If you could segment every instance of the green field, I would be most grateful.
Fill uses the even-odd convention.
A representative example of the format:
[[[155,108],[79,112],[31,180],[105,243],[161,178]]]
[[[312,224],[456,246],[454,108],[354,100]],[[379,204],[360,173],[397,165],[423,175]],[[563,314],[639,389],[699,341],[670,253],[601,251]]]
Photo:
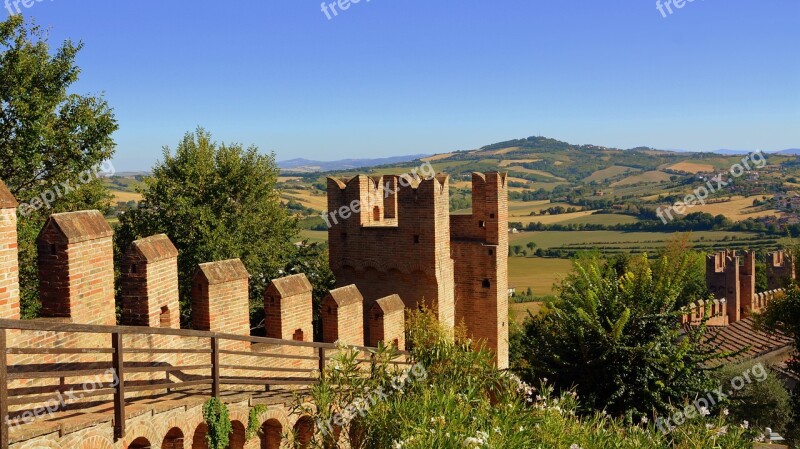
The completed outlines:
[[[510,236],[510,244],[524,246],[529,242],[535,242],[537,247],[545,249],[558,248],[592,249],[590,247],[612,248],[632,250],[663,247],[665,243],[677,237],[677,233],[643,232],[600,231],[583,231],[579,232],[561,231],[542,231],[540,232],[525,232]],[[722,246],[730,246],[736,244],[751,244],[755,247],[763,243],[777,243],[776,239],[767,239],[752,241],[746,240],[752,238],[754,234],[720,231],[703,231],[690,233],[690,239],[696,246],[718,243]]]
[[[531,257],[532,258],[520,257],[509,257],[509,286],[515,287],[519,293],[523,293],[530,287],[533,291],[534,295],[539,296],[554,294],[553,285],[571,271],[572,267],[571,260]]]
[[[328,231],[322,231],[302,230],[300,233],[300,240],[307,240],[311,243],[316,243],[327,242],[328,238]]]

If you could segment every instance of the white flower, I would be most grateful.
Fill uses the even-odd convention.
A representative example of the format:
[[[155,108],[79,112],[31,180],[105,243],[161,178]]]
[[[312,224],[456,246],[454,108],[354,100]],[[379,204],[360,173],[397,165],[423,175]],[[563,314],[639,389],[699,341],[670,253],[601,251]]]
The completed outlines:
[[[577,444],[572,444],[570,447],[570,449],[583,449]]]
[[[642,424],[647,424],[649,421],[647,417],[646,416],[642,416],[641,421]]]
[[[742,428],[744,429],[748,429],[749,427],[749,422],[746,420],[744,420],[741,425]]]
[[[707,407],[700,407],[698,410],[700,415],[703,416],[707,416],[711,413],[710,412]]]
[[[721,415],[728,416],[729,414],[729,410],[727,408],[723,408],[721,412],[723,414]]]

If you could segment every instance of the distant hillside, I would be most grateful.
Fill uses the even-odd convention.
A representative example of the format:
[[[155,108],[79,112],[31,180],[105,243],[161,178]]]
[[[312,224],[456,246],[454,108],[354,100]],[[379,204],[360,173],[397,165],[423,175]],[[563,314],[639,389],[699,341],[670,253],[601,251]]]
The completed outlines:
[[[319,161],[300,158],[278,162],[278,166],[283,172],[290,173],[305,173],[322,172],[344,170],[373,167],[382,165],[403,163],[426,157],[428,155],[420,154],[410,155],[384,158],[364,159],[346,159],[331,161]]]

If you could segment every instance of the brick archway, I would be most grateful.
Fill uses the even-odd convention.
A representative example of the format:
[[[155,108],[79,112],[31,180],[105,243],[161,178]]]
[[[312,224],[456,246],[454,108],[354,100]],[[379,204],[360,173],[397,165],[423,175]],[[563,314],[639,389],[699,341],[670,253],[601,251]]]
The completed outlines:
[[[182,429],[178,427],[172,427],[166,434],[162,440],[161,449],[185,449],[185,435]]]
[[[261,449],[280,449],[281,444],[283,437],[283,426],[277,419],[270,419],[263,423],[261,427],[260,442],[261,440]]]
[[[231,421],[233,432],[230,437],[230,441],[228,449],[244,449],[246,442],[246,428],[242,422],[238,420]]]
[[[310,443],[313,437],[315,430],[315,426],[313,420],[308,416],[304,416],[299,418],[294,426],[294,435],[295,447],[302,449],[310,448]]]
[[[144,437],[140,437],[131,442],[128,446],[127,444],[127,449],[150,449],[152,445],[148,439]]]
[[[208,428],[205,422],[201,422],[194,431],[192,438],[192,444],[191,449],[209,449],[206,441],[206,435],[208,431]]]

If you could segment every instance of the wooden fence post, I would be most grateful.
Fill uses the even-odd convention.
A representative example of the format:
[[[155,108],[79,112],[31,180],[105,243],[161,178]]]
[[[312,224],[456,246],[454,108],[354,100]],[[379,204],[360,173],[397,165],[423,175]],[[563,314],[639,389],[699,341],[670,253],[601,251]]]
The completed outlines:
[[[126,431],[125,395],[124,374],[124,355],[122,334],[114,333],[112,335],[113,358],[114,380],[117,384],[115,388],[114,401],[114,429],[115,439],[119,440],[125,437]]]
[[[8,409],[8,393],[7,370],[7,329],[0,329],[0,448],[7,449],[9,444]]]
[[[218,337],[214,336],[215,337],[211,337],[211,350],[212,378],[212,397],[216,398],[220,398],[220,366],[219,361],[220,357],[219,350],[219,342]]]

